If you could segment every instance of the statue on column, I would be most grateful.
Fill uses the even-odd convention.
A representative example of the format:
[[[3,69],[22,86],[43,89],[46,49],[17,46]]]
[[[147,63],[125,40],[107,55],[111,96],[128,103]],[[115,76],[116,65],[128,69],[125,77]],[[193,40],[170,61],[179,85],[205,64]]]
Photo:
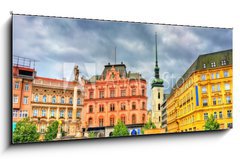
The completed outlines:
[[[75,65],[74,70],[74,81],[79,81],[79,70],[78,65]]]

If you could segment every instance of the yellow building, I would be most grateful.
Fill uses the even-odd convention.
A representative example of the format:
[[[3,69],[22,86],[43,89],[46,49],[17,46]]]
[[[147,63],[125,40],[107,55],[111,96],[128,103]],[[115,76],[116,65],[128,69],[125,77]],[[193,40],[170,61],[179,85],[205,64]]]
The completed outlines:
[[[179,80],[173,88],[169,97],[166,104],[167,106],[167,130],[169,133],[176,132],[201,131],[205,129],[204,126],[206,121],[212,114],[220,125],[220,129],[232,128],[232,50],[226,50],[224,51],[217,52],[201,55],[196,60]]]

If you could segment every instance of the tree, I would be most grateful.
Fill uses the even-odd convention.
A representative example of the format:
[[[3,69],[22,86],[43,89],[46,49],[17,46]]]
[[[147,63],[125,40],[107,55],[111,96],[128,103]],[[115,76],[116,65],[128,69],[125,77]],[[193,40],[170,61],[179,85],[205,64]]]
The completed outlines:
[[[89,133],[88,137],[91,138],[96,138],[97,136],[98,135],[94,132],[93,131],[89,132]]]
[[[144,130],[153,129],[157,128],[156,127],[156,126],[151,120],[150,118],[148,121],[141,130],[141,133],[144,134]]]
[[[13,133],[13,142],[16,143],[20,143],[35,142],[39,141],[39,137],[40,135],[37,131],[36,123],[35,125],[33,122],[31,122],[29,118],[25,118],[21,120],[22,121],[17,122],[15,131]]]
[[[48,141],[50,141],[56,138],[57,137],[58,129],[59,122],[57,121],[52,122],[54,123],[50,123],[52,124],[48,126],[45,136],[45,140]]]
[[[125,124],[120,120],[118,120],[117,125],[114,126],[113,135],[113,137],[125,136],[129,136],[129,133],[127,128]]]
[[[208,119],[205,124],[205,130],[218,130],[220,126],[220,125],[215,119],[213,115],[211,113],[211,115]]]

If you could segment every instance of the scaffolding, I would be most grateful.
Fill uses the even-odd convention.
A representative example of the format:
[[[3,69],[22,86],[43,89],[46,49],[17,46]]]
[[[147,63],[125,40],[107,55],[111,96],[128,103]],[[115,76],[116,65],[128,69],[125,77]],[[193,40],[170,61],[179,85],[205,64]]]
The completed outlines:
[[[13,56],[13,66],[21,67],[25,67],[28,68],[35,69],[35,62],[37,62],[36,60],[28,58],[17,56]]]

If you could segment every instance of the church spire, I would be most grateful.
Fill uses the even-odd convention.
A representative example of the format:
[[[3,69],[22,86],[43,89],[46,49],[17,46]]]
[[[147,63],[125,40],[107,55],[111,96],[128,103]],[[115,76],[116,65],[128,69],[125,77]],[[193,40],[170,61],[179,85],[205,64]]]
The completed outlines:
[[[155,43],[156,51],[155,49],[156,53],[155,51],[156,56],[156,60],[154,72],[155,72],[155,78],[158,79],[159,79],[159,73],[158,60],[157,47],[157,33],[155,33]]]

